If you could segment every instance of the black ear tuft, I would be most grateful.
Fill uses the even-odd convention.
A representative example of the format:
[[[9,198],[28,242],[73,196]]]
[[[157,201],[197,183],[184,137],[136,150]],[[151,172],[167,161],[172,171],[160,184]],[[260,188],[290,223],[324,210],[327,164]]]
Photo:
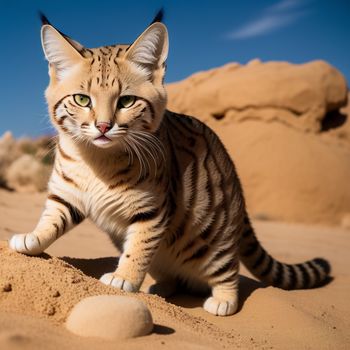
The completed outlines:
[[[162,7],[156,14],[152,22],[150,23],[152,24],[158,22],[162,22],[164,17],[164,10]]]
[[[46,24],[50,25],[51,24],[45,15],[40,11],[39,10],[38,14],[40,18],[42,25],[46,25]]]

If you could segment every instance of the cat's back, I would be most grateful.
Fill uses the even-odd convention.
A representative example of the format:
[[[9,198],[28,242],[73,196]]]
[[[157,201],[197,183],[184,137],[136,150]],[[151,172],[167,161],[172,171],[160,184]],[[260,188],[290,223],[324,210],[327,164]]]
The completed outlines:
[[[180,157],[181,159],[186,158],[192,158],[192,161],[199,162],[199,163],[203,162],[205,166],[204,170],[211,166],[216,168],[216,170],[220,171],[222,178],[229,178],[232,182],[232,176],[237,176],[233,162],[223,144],[217,134],[207,125],[195,117],[182,114],[175,113],[167,110],[164,115],[163,126],[165,127],[167,136],[167,142],[171,142],[172,151],[179,157],[181,154],[185,157]]]
[[[179,232],[190,232],[195,235],[202,231],[215,216],[226,216],[225,212],[239,212],[244,201],[240,183],[232,161],[225,148],[217,135],[207,126],[196,118],[165,111],[162,134],[164,144],[167,149],[170,170],[171,188],[170,194],[176,204],[177,210],[171,221],[170,231],[174,233],[170,243],[179,238]]]

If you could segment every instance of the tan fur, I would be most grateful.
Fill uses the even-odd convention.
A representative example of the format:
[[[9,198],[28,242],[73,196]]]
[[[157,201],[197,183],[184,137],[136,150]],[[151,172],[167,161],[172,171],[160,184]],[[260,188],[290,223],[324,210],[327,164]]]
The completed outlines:
[[[261,279],[286,288],[312,286],[324,280],[327,272],[319,261],[310,262],[302,268],[291,265],[283,265],[271,258],[257,242],[246,214],[242,190],[232,162],[218,137],[206,126],[194,118],[179,115],[166,111],[166,93],[163,83],[168,45],[166,27],[160,23],[154,23],[131,46],[121,45],[87,49],[60,34],[50,25],[43,25],[42,35],[44,51],[50,63],[50,84],[46,91],[51,119],[59,134],[54,168],[48,187],[49,193],[45,209],[37,227],[29,234],[15,235],[9,244],[13,249],[29,254],[38,254],[68,230],[88,217],[109,234],[115,244],[122,252],[117,270],[101,277],[101,281],[127,291],[138,291],[146,273],[150,272],[157,282],[150,291],[165,295],[171,294],[179,282],[194,290],[211,289],[212,294],[203,305],[206,310],[217,315],[229,315],[237,310],[239,256]],[[95,124],[111,122],[111,129],[104,135],[110,139],[105,143],[97,142],[102,135]],[[73,94],[83,94],[91,97],[91,106],[80,107],[73,98]],[[136,101],[131,107],[123,108],[118,105],[118,100],[125,95],[137,96]],[[307,286],[303,281],[305,268],[309,278]]]

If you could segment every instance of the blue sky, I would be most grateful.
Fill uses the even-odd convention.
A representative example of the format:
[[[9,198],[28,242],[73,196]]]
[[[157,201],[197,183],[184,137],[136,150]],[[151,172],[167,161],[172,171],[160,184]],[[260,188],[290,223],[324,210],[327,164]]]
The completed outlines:
[[[340,70],[350,82],[350,0],[259,0],[219,0],[187,1],[179,0],[167,1],[149,0],[119,1],[95,0],[89,1],[73,0],[24,0],[20,1],[0,0],[0,78],[0,135],[7,130],[11,130],[16,136],[36,136],[53,132],[49,125],[44,95],[44,90],[48,82],[47,67],[40,44],[40,24],[37,14],[37,10],[42,10],[56,27],[88,47],[93,47],[116,43],[128,43],[133,41],[146,27],[161,6],[165,8],[165,23],[168,27],[170,38],[170,52],[168,62],[167,82],[178,81],[197,71],[219,66],[232,61],[243,63],[255,58],[264,60],[282,60],[299,63],[317,59],[324,59]]]

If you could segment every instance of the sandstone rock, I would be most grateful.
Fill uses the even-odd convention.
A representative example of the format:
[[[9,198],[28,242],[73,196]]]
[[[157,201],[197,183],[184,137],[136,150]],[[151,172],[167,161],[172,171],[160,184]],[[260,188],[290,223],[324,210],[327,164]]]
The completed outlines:
[[[168,85],[169,99],[168,109],[191,115],[197,115],[204,121],[210,124],[216,119],[225,118],[231,121],[238,121],[248,119],[261,119],[269,122],[276,120],[302,130],[316,132],[322,130],[322,120],[328,112],[338,109],[346,104],[347,96],[347,88],[345,79],[337,70],[325,62],[317,61],[299,65],[292,64],[285,62],[270,62],[264,63],[254,60],[249,65],[228,64],[220,68],[198,73],[181,82]]]
[[[337,127],[329,130],[329,134],[336,137],[341,140],[349,144],[350,144],[350,92],[348,95],[348,102],[346,106],[340,109],[334,116],[333,125],[336,124]]]
[[[169,109],[197,117],[214,129],[219,135],[233,158],[242,181],[249,212],[253,217],[294,222],[335,224],[340,226],[344,213],[350,212],[350,142],[343,142],[350,134],[350,120],[338,115],[349,111],[339,110],[347,103],[347,90],[345,78],[334,68],[325,62],[319,61],[298,65],[281,62],[262,63],[255,60],[244,66],[230,64],[205,72],[198,73],[181,82],[168,85],[169,99]]]

